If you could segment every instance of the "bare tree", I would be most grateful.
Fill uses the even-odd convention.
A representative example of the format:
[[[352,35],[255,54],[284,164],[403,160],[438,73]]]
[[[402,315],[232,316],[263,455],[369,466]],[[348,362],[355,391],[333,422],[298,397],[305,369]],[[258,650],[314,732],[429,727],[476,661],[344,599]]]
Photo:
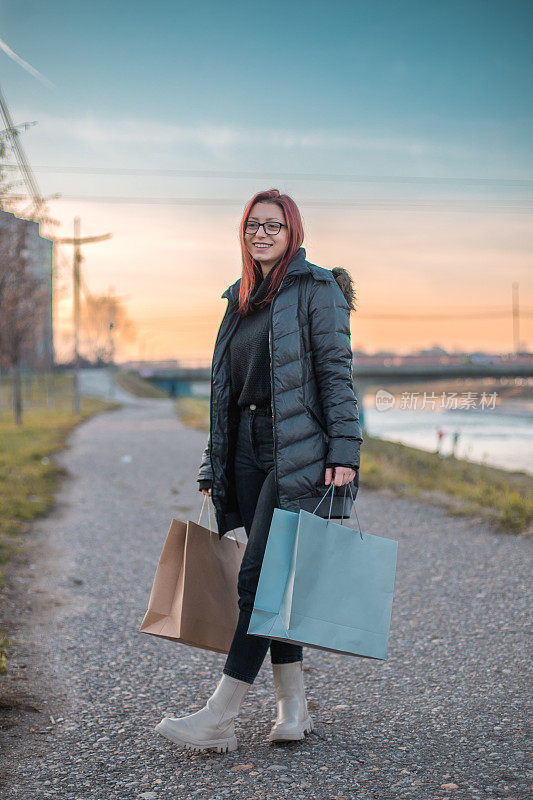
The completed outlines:
[[[97,361],[111,362],[113,358],[112,338],[120,343],[132,342],[136,338],[135,326],[129,318],[120,298],[110,294],[108,295],[86,296],[81,308],[81,326],[85,356]]]
[[[11,369],[13,377],[13,408],[16,425],[22,425],[22,400],[20,366],[25,356],[33,349],[45,313],[47,298],[47,289],[43,279],[35,275],[30,269],[26,244],[26,232],[23,224],[14,224],[0,226],[0,363]]]

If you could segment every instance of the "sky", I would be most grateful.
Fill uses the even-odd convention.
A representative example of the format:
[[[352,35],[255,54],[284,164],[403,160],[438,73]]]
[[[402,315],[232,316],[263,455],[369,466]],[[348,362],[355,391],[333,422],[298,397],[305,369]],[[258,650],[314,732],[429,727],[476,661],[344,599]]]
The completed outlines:
[[[93,295],[112,289],[121,297],[137,331],[135,341],[119,344],[118,360],[136,357],[209,359],[226,303],[220,294],[241,275],[238,227],[245,204],[257,191],[274,187],[293,196],[303,216],[307,260],[324,267],[343,266],[353,275],[359,306],[351,318],[352,347],[370,353],[388,349],[402,353],[438,345],[450,349],[510,352],[513,348],[511,306],[513,281],[520,285],[520,347],[533,348],[533,47],[533,5],[527,0],[476,0],[429,3],[424,0],[361,0],[321,2],[142,2],[85,3],[0,0],[0,84],[15,123],[34,122],[20,137],[43,196],[62,196],[49,202],[55,236],[69,236],[75,215],[80,217],[84,236],[112,232],[113,239],[84,247],[84,279]],[[68,356],[72,340],[69,247],[57,248],[56,342],[59,358]]]

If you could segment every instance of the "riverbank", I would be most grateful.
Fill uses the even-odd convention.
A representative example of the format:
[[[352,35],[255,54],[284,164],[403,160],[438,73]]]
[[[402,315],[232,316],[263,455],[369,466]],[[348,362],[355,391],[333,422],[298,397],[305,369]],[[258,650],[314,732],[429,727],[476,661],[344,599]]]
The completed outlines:
[[[445,457],[396,442],[392,442],[365,434],[361,457],[360,484],[366,488],[383,490],[396,496],[408,496],[443,507],[448,514],[461,516],[470,515],[488,521],[499,532],[533,536],[533,478],[524,472],[517,471],[513,472],[449,456]],[[183,423],[203,431],[209,431],[209,401],[195,398],[178,398],[175,410]]]
[[[365,425],[368,433],[379,439],[396,442],[428,452],[435,452],[439,440],[439,450],[444,455],[452,454],[461,460],[512,472],[521,471],[533,478],[533,387],[528,384],[515,385],[513,380],[504,385],[497,381],[451,381],[405,384],[386,386],[390,403],[385,406],[379,404],[377,397],[378,386],[366,386],[363,404]]]

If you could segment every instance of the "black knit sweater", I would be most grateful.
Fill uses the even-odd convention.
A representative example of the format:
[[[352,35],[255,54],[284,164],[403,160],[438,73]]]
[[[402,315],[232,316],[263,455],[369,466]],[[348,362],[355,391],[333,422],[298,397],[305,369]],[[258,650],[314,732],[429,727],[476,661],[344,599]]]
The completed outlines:
[[[264,299],[270,287],[273,269],[265,276],[257,275],[250,297],[251,311],[246,317],[241,317],[229,343],[231,383],[231,395],[240,409],[254,402],[259,407],[270,404],[271,396],[269,341],[269,319],[271,304],[258,309],[258,304]]]

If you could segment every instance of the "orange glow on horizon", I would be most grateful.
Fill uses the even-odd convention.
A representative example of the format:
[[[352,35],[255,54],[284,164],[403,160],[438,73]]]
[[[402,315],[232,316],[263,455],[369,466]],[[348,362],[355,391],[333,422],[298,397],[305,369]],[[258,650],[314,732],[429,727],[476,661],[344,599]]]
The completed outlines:
[[[323,210],[302,208],[307,259],[323,267],[344,266],[354,278],[359,308],[351,317],[352,347],[366,351],[391,350],[404,353],[438,344],[445,349],[512,351],[511,282],[520,284],[520,305],[532,307],[533,281],[530,267],[531,229],[527,218],[494,212],[470,213],[401,211]],[[117,359],[211,358],[216,335],[227,304],[220,294],[240,276],[240,254],[238,240],[239,208],[117,206],[50,201],[50,214],[65,222],[55,236],[70,235],[74,215],[82,218],[82,236],[113,231],[113,239],[83,249],[82,271],[91,293],[106,293],[111,285],[122,300],[138,334],[135,342],[122,347],[117,340]],[[57,256],[56,353],[59,361],[70,357],[72,343],[71,248],[63,246]],[[416,320],[373,319],[364,315],[384,312],[408,314],[497,311],[506,309],[510,316],[476,319]],[[531,346],[533,335],[530,317],[521,318],[520,339],[524,347]]]

